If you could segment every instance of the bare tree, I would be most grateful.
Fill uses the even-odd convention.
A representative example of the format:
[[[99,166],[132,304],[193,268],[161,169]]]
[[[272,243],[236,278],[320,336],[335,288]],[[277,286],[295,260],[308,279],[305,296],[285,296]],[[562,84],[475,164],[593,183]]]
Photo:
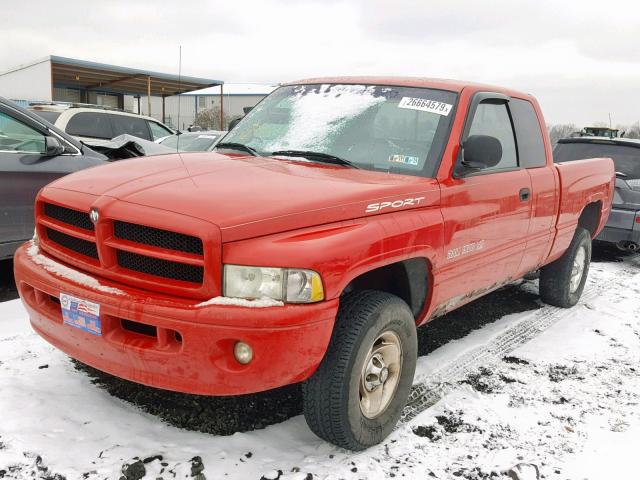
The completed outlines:
[[[220,109],[216,106],[198,111],[194,121],[194,125],[200,127],[205,130],[221,130],[220,125]]]
[[[620,126],[616,127],[620,130],[620,133],[624,132],[624,138],[640,139],[640,122],[636,122],[636,123],[629,126]]]
[[[569,136],[573,133],[580,130],[573,124],[557,124],[548,127],[549,134],[552,146],[555,146],[560,138],[564,138]]]

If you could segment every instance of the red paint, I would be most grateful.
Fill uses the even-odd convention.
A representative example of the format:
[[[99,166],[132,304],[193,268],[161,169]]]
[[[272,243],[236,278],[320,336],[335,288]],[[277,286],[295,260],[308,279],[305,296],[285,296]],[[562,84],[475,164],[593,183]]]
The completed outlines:
[[[545,167],[461,178],[452,178],[469,101],[478,91],[492,91],[532,101],[543,131],[547,131],[538,104],[532,97],[509,90],[458,82],[385,78],[322,79],[322,83],[372,83],[449,89],[460,94],[451,133],[437,176],[433,179],[258,157],[197,153],[137,159],[79,172],[52,183],[39,194],[36,206],[37,229],[43,254],[99,279],[102,284],[124,290],[124,296],[103,293],[51,274],[28,258],[24,247],[15,255],[15,273],[19,290],[37,333],[71,356],[114,375],[161,388],[202,394],[229,395],[259,391],[304,380],[316,370],[328,344],[342,291],[356,276],[391,263],[415,257],[426,258],[430,269],[429,295],[417,323],[421,324],[559,257],[569,244],[583,208],[591,202],[602,202],[596,235],[608,219],[615,178],[612,160],[597,159],[554,166],[548,137],[544,138],[547,162]],[[311,268],[321,274],[327,300],[316,304],[261,308],[218,306],[194,307],[204,300],[221,294],[222,264]],[[197,237],[203,241],[203,254],[184,253],[122,241],[114,237],[113,221],[117,219]],[[117,264],[115,250],[122,250],[205,269],[201,285],[129,271]],[[62,292],[99,303],[105,320],[103,337],[97,337],[62,324],[59,306],[50,299]],[[93,207],[100,211],[100,220],[94,233],[45,217],[43,210],[44,201],[87,212]],[[79,255],[47,239],[47,227],[97,245],[100,261]],[[241,339],[254,347],[255,359],[244,367],[233,359],[233,344]],[[369,204],[423,197],[420,203],[365,214]],[[142,335],[122,328],[122,319],[156,327],[155,336]],[[518,196],[521,189],[530,188],[531,199],[524,203]],[[449,259],[449,251],[466,252]]]

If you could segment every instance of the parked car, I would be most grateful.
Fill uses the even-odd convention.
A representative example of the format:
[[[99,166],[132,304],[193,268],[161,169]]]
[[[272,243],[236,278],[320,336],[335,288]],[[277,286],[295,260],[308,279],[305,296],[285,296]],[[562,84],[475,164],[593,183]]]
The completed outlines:
[[[10,258],[19,246],[34,235],[34,202],[37,192],[45,185],[57,178],[78,170],[105,163],[107,157],[90,149],[44,120],[7,100],[0,96],[0,259]]]
[[[617,176],[612,210],[607,224],[596,240],[617,245],[621,250],[632,251],[640,251],[640,140],[620,138],[585,137],[559,139],[554,151],[554,162],[570,162],[582,158],[611,157],[614,162]]]
[[[226,131],[208,130],[210,131],[187,132],[183,132],[179,134],[169,136],[156,140],[157,143],[170,148],[174,151],[184,152],[205,151],[211,151],[215,145],[227,132]]]
[[[37,192],[45,185],[58,178],[72,172],[117,160],[146,155],[155,155],[174,151],[166,147],[124,134],[104,144],[91,148],[63,132],[44,119],[0,97],[0,260],[10,258],[18,246],[33,236],[34,226],[34,203]]]
[[[18,249],[14,263],[18,289],[36,332],[77,360],[125,379],[164,389],[208,395],[239,395],[302,382],[304,416],[312,431],[325,440],[356,451],[380,442],[392,431],[408,399],[417,359],[417,327],[539,268],[541,300],[560,307],[573,307],[583,292],[590,264],[591,242],[608,220],[616,173],[610,158],[555,164],[539,105],[532,96],[503,88],[442,80],[362,77],[314,79],[281,86],[254,108],[216,147],[216,152],[156,156],[153,162],[137,159],[67,176],[45,187],[36,198],[37,239]]]
[[[175,134],[174,130],[153,118],[105,107],[83,104],[52,103],[31,104],[28,109],[37,114],[67,133],[82,141],[95,145],[101,145],[122,134],[127,134],[147,140],[154,141],[160,138]]]

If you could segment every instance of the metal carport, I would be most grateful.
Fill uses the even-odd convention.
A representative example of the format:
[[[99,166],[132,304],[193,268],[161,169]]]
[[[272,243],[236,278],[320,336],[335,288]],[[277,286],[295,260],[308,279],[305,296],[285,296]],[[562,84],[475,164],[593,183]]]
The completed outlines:
[[[221,89],[221,120],[223,116],[223,81],[180,75],[163,73],[100,63],[52,55],[49,57],[51,66],[51,88],[57,87],[72,88],[87,92],[92,90],[129,95],[136,95],[140,105],[140,95],[146,95],[148,100],[148,112],[151,112],[151,96],[162,96],[162,120],[165,121],[165,98],[171,96],[204,88],[219,85]]]

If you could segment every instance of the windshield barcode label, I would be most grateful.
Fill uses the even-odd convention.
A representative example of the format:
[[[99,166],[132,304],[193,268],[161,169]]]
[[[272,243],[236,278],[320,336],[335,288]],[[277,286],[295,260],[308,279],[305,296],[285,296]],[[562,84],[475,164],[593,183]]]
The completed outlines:
[[[418,110],[437,114],[445,116],[448,116],[453,106],[450,104],[433,100],[419,98],[403,97],[397,106],[400,108]]]

